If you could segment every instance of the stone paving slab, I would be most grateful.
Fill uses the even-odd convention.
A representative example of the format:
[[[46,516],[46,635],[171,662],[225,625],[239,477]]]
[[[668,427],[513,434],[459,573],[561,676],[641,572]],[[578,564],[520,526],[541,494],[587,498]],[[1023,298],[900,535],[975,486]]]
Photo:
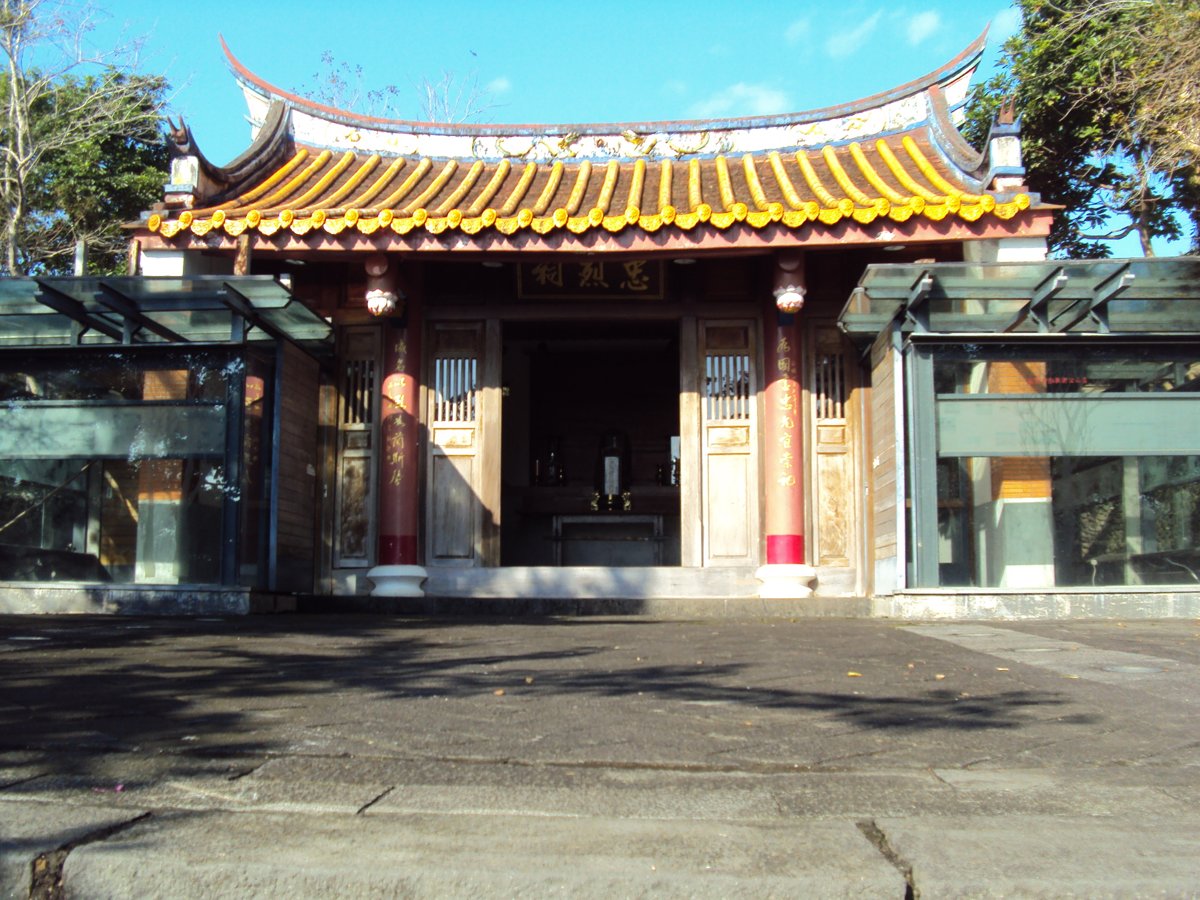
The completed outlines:
[[[1135,818],[1130,816],[1104,818],[1025,816],[882,818],[875,823],[898,858],[911,867],[912,884],[921,900],[944,898],[1059,898],[1196,897],[1200,890],[1200,854],[1196,835],[1200,833],[1200,816]]]
[[[36,778],[0,791],[0,801],[111,807],[115,809],[270,811],[303,814],[353,814],[367,809],[369,815],[447,814],[493,814],[625,817],[667,820],[706,818],[734,821],[811,818],[968,814],[983,809],[999,814],[1112,815],[1131,814],[1187,815],[1196,790],[1186,775],[1172,768],[1135,780],[1129,772],[1084,773],[1047,769],[959,769],[773,773],[696,772],[598,767],[493,764],[487,765],[298,757],[272,760],[242,775],[161,772],[157,777],[117,782],[93,774]]]
[[[79,848],[69,856],[63,873],[70,897],[124,896],[134,884],[140,897],[261,896],[329,898],[375,896],[436,897],[498,896],[645,897],[904,897],[904,879],[850,822],[756,824],[530,816],[448,815],[317,817],[298,830],[290,817],[258,814],[178,814],[153,817],[105,842]]]
[[[0,898],[28,898],[31,890],[32,864],[38,856],[132,820],[146,811],[137,811],[67,806],[56,806],[34,803],[2,803],[0,807]]]
[[[244,778],[233,780],[224,776],[165,777],[159,780],[99,783],[93,776],[52,776],[25,782],[0,794],[0,811],[7,798],[74,805],[95,805],[101,801],[112,808],[134,808],[213,810],[254,810],[316,814],[321,813],[354,814],[390,789],[387,784],[329,782],[309,779],[291,781]]]
[[[992,642],[971,647],[894,622],[452,622],[328,616],[220,621],[0,620],[0,757],[0,816],[32,809],[49,824],[79,814],[123,824],[150,809],[150,819],[72,849],[65,862],[81,896],[187,896],[492,895],[903,896],[905,884],[886,854],[904,842],[930,896],[1003,886],[1009,893],[1069,895],[1074,862],[1103,854],[1096,871],[1139,870],[1121,857],[1167,860],[1155,872],[1188,874],[1173,827],[1195,829],[1200,753],[1194,706],[1200,694],[1196,623],[1139,623],[1102,632],[1063,625],[1044,632],[955,622],[957,638]],[[1135,897],[1144,882],[1114,877],[1108,890],[1079,876],[1080,891]],[[1036,861],[1029,872],[1007,868],[1022,855]],[[1164,833],[1156,851],[1140,835]]]
[[[1200,679],[1200,665],[1167,657],[1110,648],[1095,647],[1079,642],[1011,629],[968,624],[912,625],[906,629],[912,633],[948,642],[1005,660],[1046,669],[1062,675],[1150,693],[1177,702],[1196,702],[1195,686]]]

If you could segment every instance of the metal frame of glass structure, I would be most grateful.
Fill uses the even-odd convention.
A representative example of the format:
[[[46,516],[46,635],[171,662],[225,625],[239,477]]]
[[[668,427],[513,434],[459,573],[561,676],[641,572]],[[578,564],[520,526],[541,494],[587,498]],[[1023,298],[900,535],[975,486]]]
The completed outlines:
[[[896,509],[907,510],[904,587],[1039,589],[1124,587],[1155,584],[1200,585],[1200,270],[1200,258],[1171,259],[876,265],[865,272],[838,321],[844,331],[864,344],[886,339],[904,361],[896,375],[903,377],[903,495]]]
[[[143,584],[213,584],[273,588],[272,521],[279,494],[278,474],[268,455],[277,451],[282,411],[280,376],[285,343],[321,361],[333,353],[332,327],[270,276],[199,276],[193,277],[35,278],[0,279],[0,404],[6,425],[0,439],[0,531],[0,561],[14,580],[103,581]]]

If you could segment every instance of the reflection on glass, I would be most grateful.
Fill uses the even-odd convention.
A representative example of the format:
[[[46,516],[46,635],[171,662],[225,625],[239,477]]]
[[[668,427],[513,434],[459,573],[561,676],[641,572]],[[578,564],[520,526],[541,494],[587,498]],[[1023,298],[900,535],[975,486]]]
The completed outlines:
[[[938,466],[939,581],[944,586],[1039,588],[1062,586],[1116,586],[1200,583],[1200,456],[1117,457],[983,457],[942,459]]]
[[[265,537],[269,529],[269,507],[266,478],[271,442],[271,417],[268,411],[270,403],[270,364],[253,356],[247,356],[243,403],[243,437],[240,498],[241,508],[239,583],[255,587],[265,570],[264,557],[267,549]]]
[[[219,581],[221,503],[224,491],[222,468],[218,460],[155,459],[151,460],[6,460],[0,462],[0,580],[35,581],[108,581],[128,583],[210,583]]]
[[[0,409],[6,427],[0,430],[0,581],[68,581],[161,584],[219,584],[225,503],[238,501],[245,486],[262,485],[264,462],[255,441],[247,437],[241,484],[227,481],[225,434],[229,387],[244,377],[244,361],[225,353],[147,353],[104,351],[8,360],[0,366]],[[248,390],[248,406],[263,400]],[[247,420],[262,413],[247,408]]]
[[[1200,584],[1200,441],[1195,428],[1200,388],[1200,362],[1195,353],[1170,347],[1103,347],[962,344],[937,347],[933,352],[937,461],[938,583],[945,586],[1020,588]]]
[[[63,357],[52,355],[36,360],[22,359],[18,367],[0,367],[0,403],[55,401],[142,401],[169,399],[162,394],[168,385],[182,386],[182,392],[189,400],[216,402],[224,401],[230,377],[240,377],[243,366],[241,360],[221,358],[218,363],[211,354],[191,353],[171,353],[167,362],[158,357],[153,361],[132,353],[107,352]]]
[[[1177,355],[1158,351],[1134,354],[1118,349],[1042,349],[1011,346],[989,346],[965,344],[939,349],[934,364],[935,391],[939,394],[1024,393],[1035,392],[1053,394],[1074,393],[1088,395],[1137,392],[1200,392],[1200,360],[1194,353]],[[1008,378],[997,379],[998,367],[1007,368]]]

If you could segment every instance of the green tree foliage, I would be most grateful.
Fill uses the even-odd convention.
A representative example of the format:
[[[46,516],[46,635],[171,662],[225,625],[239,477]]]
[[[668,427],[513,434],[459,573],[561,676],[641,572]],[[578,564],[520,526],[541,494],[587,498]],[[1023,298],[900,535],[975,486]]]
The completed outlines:
[[[168,163],[160,116],[166,90],[164,79],[136,73],[124,55],[86,53],[82,39],[90,29],[90,10],[31,0],[0,0],[0,155],[0,272],[13,275],[71,272],[76,242],[83,241],[88,247],[90,272],[101,273],[123,271],[125,247],[121,226],[160,197]]]
[[[980,140],[999,107],[1010,99],[1021,120],[1024,154],[1030,185],[1047,202],[1065,206],[1051,233],[1051,249],[1062,256],[1108,256],[1110,241],[1136,232],[1145,255],[1152,255],[1151,238],[1178,238],[1186,227],[1196,242],[1200,215],[1200,9],[1193,0],[1017,0],[1024,21],[1021,31],[1004,44],[1005,58],[999,74],[977,88],[968,132]]]

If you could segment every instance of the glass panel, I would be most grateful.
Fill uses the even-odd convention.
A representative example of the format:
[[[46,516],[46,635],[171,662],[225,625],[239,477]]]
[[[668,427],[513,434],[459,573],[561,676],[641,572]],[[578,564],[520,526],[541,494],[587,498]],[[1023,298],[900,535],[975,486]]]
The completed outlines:
[[[1200,392],[1200,356],[1196,352],[1144,347],[1132,350],[1127,347],[1065,347],[1043,348],[1013,345],[983,344],[961,344],[938,347],[935,353],[935,385],[938,394],[1052,394],[1073,393],[1091,395],[1113,393]]]
[[[1091,587],[1174,584],[1196,586],[1200,581],[1200,456],[1055,457],[953,458],[938,460],[939,581],[940,585],[1014,588]]]
[[[917,499],[917,529],[929,546],[935,513],[938,585],[1030,589],[1200,583],[1200,430],[1200,360],[1192,347],[964,344],[920,347],[920,358],[932,357],[936,414],[924,417],[936,436],[936,506],[929,495]],[[916,560],[924,578],[933,579],[933,559]]]
[[[219,582],[220,571],[221,506],[225,481],[219,460],[171,459],[139,460],[58,460],[6,459],[0,464],[0,580],[129,582],[165,584]]]
[[[238,499],[239,485],[226,483],[226,406],[231,383],[242,379],[245,363],[226,354],[73,351],[5,359],[0,365],[0,403],[6,428],[0,430],[0,580],[105,581],[154,584],[219,583],[225,499]],[[248,471],[262,471],[247,446]]]
[[[26,580],[48,580],[58,577],[105,579],[95,557],[87,553],[87,505],[89,477],[95,465],[94,461],[64,460],[0,460],[0,578]],[[38,547],[51,551],[44,554],[35,552]]]
[[[0,403],[19,401],[131,401],[177,399],[213,402],[224,402],[230,377],[241,375],[242,363],[223,355],[181,352],[150,358],[131,352],[90,352],[65,356],[60,351],[33,359],[8,360],[0,365]]]

